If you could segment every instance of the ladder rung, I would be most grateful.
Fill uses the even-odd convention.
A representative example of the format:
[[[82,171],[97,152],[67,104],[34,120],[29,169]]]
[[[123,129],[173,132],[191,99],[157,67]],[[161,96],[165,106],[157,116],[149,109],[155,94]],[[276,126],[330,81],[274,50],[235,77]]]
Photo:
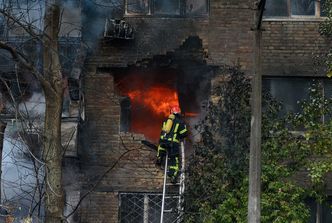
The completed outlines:
[[[179,186],[181,184],[179,183],[174,183],[176,184],[170,183],[166,183],[166,186]]]
[[[170,210],[164,210],[164,212],[169,213],[173,212],[173,209],[168,209]]]
[[[181,196],[177,195],[173,195],[175,196],[165,196],[165,199],[175,198],[179,198]]]

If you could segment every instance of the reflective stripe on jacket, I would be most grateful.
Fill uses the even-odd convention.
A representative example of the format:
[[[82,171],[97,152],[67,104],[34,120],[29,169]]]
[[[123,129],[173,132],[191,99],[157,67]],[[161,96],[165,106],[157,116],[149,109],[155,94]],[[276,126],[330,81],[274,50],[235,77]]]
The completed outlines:
[[[181,118],[180,115],[175,115],[175,118],[174,118],[172,127],[169,133],[166,133],[162,131],[160,139],[164,141],[174,142],[179,143],[181,139],[182,139],[186,136],[187,132],[186,124],[184,122]],[[167,121],[167,118],[163,123],[162,129],[164,129]]]

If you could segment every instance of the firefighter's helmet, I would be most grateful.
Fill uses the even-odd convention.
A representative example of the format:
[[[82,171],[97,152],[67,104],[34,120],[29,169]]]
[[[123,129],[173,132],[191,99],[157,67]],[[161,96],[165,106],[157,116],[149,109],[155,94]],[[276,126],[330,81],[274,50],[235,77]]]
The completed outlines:
[[[179,106],[175,106],[171,107],[171,108],[170,112],[174,114],[180,114],[181,112],[181,108],[180,110]]]

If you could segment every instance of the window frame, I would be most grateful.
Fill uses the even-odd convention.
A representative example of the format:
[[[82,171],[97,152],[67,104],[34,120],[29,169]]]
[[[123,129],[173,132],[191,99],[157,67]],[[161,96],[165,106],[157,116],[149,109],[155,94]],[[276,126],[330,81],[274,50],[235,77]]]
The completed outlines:
[[[328,87],[328,83],[329,81],[332,87],[332,80],[326,77],[322,76],[274,76],[264,75],[262,78],[262,87],[265,88],[264,90],[266,90],[274,97],[276,96],[273,96],[270,90],[272,89],[267,89],[263,86],[265,81],[281,80],[283,79],[287,82],[289,82],[289,80],[305,80],[307,81],[309,85],[314,81],[321,84],[322,88],[320,89],[322,92],[324,98],[326,97],[328,90],[327,92]],[[327,118],[329,119],[332,118],[332,117],[328,117],[325,115],[324,114],[321,118],[321,120],[324,124]],[[302,130],[294,130],[295,135],[300,135],[304,133]],[[296,114],[296,111],[287,111],[285,108],[284,112],[295,112]]]
[[[123,0],[124,6],[124,17],[148,17],[165,18],[163,17],[172,18],[182,18],[186,17],[191,18],[204,18],[209,16],[210,14],[210,0],[205,0],[207,5],[207,9],[206,13],[198,14],[194,14],[186,13],[186,6],[184,2],[184,0],[179,0],[179,7],[180,13],[178,14],[155,14],[154,6],[154,2],[159,0],[148,0],[148,5],[149,3],[148,9],[148,13],[132,13],[128,12],[128,1],[130,0]]]
[[[152,7],[151,4],[153,4],[153,0],[148,0],[148,13],[129,13],[128,10],[128,1],[130,0],[124,0],[124,16],[151,16],[152,14],[152,10],[151,12]]]
[[[326,18],[325,16],[321,16],[321,0],[315,0],[315,15],[293,15],[292,12],[292,8],[291,3],[292,5],[292,0],[287,0],[287,12],[288,16],[270,16],[264,15],[263,19],[264,21],[283,20],[298,20],[302,21],[315,20],[325,20]]]

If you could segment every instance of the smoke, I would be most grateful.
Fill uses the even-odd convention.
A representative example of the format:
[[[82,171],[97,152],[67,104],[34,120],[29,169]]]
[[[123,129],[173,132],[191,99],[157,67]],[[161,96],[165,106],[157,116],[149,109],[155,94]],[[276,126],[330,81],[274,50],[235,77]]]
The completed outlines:
[[[90,51],[93,50],[103,35],[105,26],[106,18],[114,18],[121,19],[123,15],[123,2],[120,0],[102,1],[104,0],[83,0],[82,17],[82,23],[83,27],[82,38],[85,44],[89,47]]]
[[[10,14],[19,19],[20,22],[24,24],[29,24],[29,26],[34,28],[37,30],[41,30],[43,26],[43,20],[42,20],[45,10],[45,5],[44,0],[27,1],[7,0],[4,0],[0,1],[0,9],[3,9],[9,12]],[[12,32],[18,31],[16,30],[12,30]]]
[[[43,116],[45,111],[45,98],[43,94],[42,93],[34,92],[30,98],[26,101],[23,102],[19,104],[19,111],[23,113],[32,117],[41,116]]]
[[[79,3],[79,1],[69,0],[63,0],[62,3],[62,9],[63,9],[61,21],[61,31],[60,29],[59,35],[63,37],[80,37],[81,35],[82,30],[81,13],[81,7]]]
[[[13,207],[10,214],[14,214],[17,220],[22,219],[28,216],[30,209],[30,207],[36,205],[40,197],[39,198],[38,192],[36,193],[35,189],[37,185],[37,179],[42,182],[44,174],[42,166],[38,163],[34,167],[32,160],[26,158],[30,153],[29,147],[24,143],[21,138],[13,137],[19,131],[23,128],[20,122],[13,122],[7,124],[7,125],[4,137],[5,138],[3,148],[2,170],[3,170],[1,178],[2,192],[2,203]]]

